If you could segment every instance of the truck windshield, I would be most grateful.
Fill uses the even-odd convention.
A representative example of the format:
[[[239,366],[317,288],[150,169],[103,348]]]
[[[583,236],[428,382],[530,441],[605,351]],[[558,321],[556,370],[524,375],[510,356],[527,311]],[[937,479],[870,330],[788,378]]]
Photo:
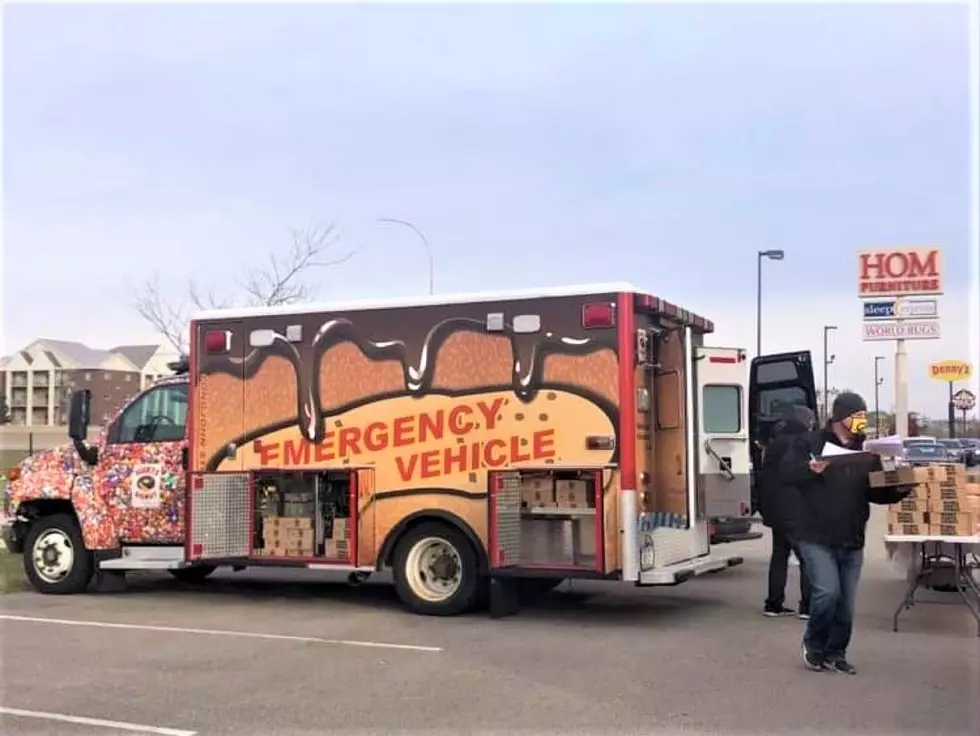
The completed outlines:
[[[734,434],[741,431],[741,387],[733,385],[705,385],[703,389],[702,405],[703,423],[704,432],[711,434]]]

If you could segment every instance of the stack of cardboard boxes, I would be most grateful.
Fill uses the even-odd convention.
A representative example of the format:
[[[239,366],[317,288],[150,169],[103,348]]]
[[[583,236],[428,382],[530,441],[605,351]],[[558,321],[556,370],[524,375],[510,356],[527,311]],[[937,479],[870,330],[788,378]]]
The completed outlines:
[[[923,536],[969,536],[980,534],[980,475],[975,471],[967,471],[964,466],[948,464],[925,467],[907,467],[872,473],[870,479],[872,487],[912,486],[912,492],[903,500],[889,507],[888,533],[896,535]]]
[[[307,517],[284,517],[268,516],[262,518],[262,532],[263,546],[255,552],[263,556],[288,557],[309,557],[318,556],[315,543],[314,519]],[[329,560],[347,560],[349,548],[348,538],[349,524],[347,518],[336,518],[325,521],[323,557]]]
[[[267,516],[262,518],[262,529],[263,547],[258,551],[259,555],[282,557],[312,557],[314,553],[315,536],[312,518]]]
[[[590,497],[589,481],[578,479],[555,479],[549,472],[539,474],[529,474],[522,477],[522,505],[529,508],[545,508],[578,509],[594,507],[594,496]]]

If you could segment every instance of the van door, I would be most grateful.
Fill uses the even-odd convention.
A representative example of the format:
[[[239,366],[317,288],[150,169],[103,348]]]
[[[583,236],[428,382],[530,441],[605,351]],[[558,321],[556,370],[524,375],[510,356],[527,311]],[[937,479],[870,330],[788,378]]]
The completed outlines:
[[[769,441],[773,428],[792,405],[806,406],[816,413],[817,401],[811,353],[807,351],[758,356],[751,361],[749,383],[749,429],[753,470],[752,479],[752,506],[753,514],[758,508],[759,491],[757,479],[762,460],[762,453]]]
[[[731,525],[745,526],[751,509],[749,434],[747,415],[748,398],[746,388],[748,377],[748,365],[744,351],[736,348],[705,347],[698,350],[698,396],[701,425],[700,450],[701,456],[701,481],[705,490],[706,510],[709,521],[731,531]]]

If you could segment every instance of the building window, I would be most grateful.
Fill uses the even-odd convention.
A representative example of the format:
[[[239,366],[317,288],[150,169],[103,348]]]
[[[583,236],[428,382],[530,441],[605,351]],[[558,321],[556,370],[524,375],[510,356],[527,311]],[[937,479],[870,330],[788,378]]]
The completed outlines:
[[[128,373],[126,373],[124,377],[125,382],[131,382],[132,376],[132,374]]]
[[[85,372],[84,375],[84,379],[86,382],[90,382],[92,380],[92,376],[91,372]]]
[[[107,381],[111,381],[112,379],[112,374],[108,372],[105,372],[103,376],[104,380]]]
[[[741,387],[732,385],[707,385],[703,387],[702,406],[702,420],[705,434],[735,434],[741,431]]]

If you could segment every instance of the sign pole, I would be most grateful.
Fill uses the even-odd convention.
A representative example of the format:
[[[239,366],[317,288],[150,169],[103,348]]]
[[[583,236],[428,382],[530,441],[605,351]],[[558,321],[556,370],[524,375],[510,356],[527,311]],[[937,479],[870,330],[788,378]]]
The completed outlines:
[[[908,417],[908,381],[906,345],[904,339],[897,339],[896,343],[895,362],[895,433],[902,438],[908,437],[909,426]]]
[[[952,380],[948,384],[949,389],[948,412],[948,436],[951,438],[955,438],[956,434],[955,410],[953,384]]]

